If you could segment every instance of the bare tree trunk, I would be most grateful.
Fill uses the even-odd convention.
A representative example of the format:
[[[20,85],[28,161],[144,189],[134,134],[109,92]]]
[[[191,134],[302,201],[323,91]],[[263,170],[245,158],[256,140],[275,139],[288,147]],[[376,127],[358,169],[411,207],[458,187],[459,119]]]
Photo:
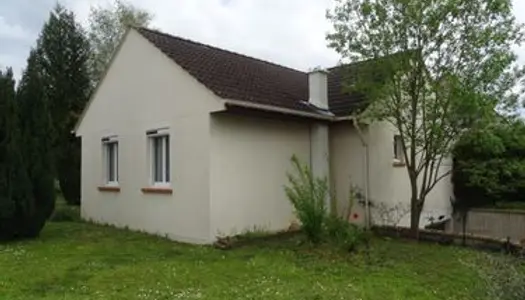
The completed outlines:
[[[419,221],[421,212],[419,202],[417,184],[417,177],[412,174],[414,173],[409,170],[409,174],[411,186],[411,195],[410,208],[411,206],[410,213],[410,224],[411,232],[414,237],[418,238],[419,228]]]
[[[411,221],[410,226],[412,234],[415,238],[419,238],[419,224],[420,220],[421,210],[419,203],[419,199],[418,198],[413,196],[411,200]]]

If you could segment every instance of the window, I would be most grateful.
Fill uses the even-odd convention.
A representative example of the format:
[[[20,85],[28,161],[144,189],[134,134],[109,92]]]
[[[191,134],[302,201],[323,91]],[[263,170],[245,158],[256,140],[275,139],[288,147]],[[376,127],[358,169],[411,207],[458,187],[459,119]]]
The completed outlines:
[[[102,139],[103,147],[104,160],[105,180],[106,185],[118,185],[118,142],[116,137],[107,137]]]
[[[169,185],[170,181],[170,139],[166,129],[164,130],[157,130],[149,131],[148,133],[150,149],[151,179],[153,185]]]
[[[394,159],[400,162],[404,162],[404,157],[403,148],[402,139],[401,135],[394,135]]]

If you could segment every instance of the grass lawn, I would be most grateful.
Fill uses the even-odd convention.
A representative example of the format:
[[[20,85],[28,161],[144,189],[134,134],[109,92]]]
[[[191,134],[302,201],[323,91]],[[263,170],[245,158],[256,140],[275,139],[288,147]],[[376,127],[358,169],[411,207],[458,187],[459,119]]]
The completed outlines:
[[[367,264],[364,254],[350,254],[328,249],[313,249],[307,246],[301,246],[294,240],[268,242],[262,245],[245,247],[228,251],[217,250],[210,247],[183,245],[156,237],[88,224],[87,223],[48,223],[40,239],[0,245],[0,299],[220,299],[390,299],[480,299],[472,295],[479,284],[474,268],[466,265],[476,257],[475,252],[459,248],[382,239],[373,240],[370,259],[373,263]]]

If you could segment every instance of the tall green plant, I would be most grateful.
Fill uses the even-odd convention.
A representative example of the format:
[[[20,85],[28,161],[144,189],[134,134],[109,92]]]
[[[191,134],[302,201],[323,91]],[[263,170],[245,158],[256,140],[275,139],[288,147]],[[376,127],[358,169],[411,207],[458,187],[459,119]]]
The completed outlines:
[[[327,178],[315,178],[307,165],[300,162],[298,158],[294,155],[291,160],[295,171],[294,173],[287,173],[288,184],[285,188],[286,195],[295,209],[295,213],[302,225],[302,229],[310,242],[314,243],[319,243],[322,239],[325,220],[327,215],[326,200],[329,195],[329,187]]]

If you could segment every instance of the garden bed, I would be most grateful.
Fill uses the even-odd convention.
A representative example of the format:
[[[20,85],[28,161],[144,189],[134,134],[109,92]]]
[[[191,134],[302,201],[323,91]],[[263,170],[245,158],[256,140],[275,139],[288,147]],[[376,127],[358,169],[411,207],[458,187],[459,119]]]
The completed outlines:
[[[524,248],[519,244],[506,239],[501,239],[471,234],[451,233],[437,230],[421,229],[419,231],[418,237],[416,238],[410,228],[389,226],[374,226],[373,231],[378,235],[398,238],[411,239],[417,239],[423,241],[436,243],[444,245],[448,245],[465,246],[481,250],[490,251],[498,251],[512,254],[520,256],[524,253]]]

